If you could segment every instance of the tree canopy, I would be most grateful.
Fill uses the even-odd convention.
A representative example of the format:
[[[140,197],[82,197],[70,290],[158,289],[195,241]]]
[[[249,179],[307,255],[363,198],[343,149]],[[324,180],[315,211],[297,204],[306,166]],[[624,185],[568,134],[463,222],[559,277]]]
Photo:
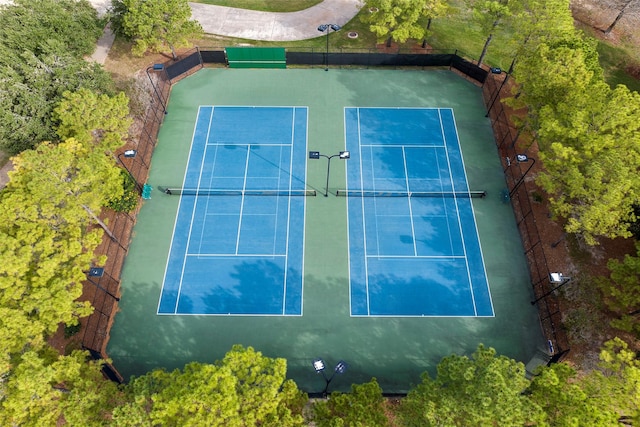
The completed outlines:
[[[173,54],[174,60],[176,57],[175,48],[189,46],[189,39],[200,37],[203,32],[199,23],[191,19],[191,10],[186,0],[156,0],[152,1],[140,0],[113,0],[113,7],[114,16],[113,27],[116,32],[132,40],[134,44],[132,51],[134,55],[142,55],[148,51],[159,51],[168,46]]]
[[[90,303],[76,301],[82,293],[82,283],[86,278],[85,272],[95,260],[93,252],[101,240],[102,230],[90,227],[96,220],[96,213],[110,200],[121,196],[123,191],[120,176],[120,170],[109,156],[71,138],[60,144],[42,143],[34,150],[27,150],[14,158],[14,169],[10,174],[10,181],[0,195],[0,254],[3,260],[0,266],[0,327],[3,346],[2,368],[7,369],[10,356],[28,347],[37,349],[42,347],[45,337],[55,331],[60,323],[75,324],[79,317],[91,314]]]
[[[189,363],[184,369],[171,372],[156,370],[132,380],[127,387],[128,403],[114,410],[113,419],[115,426],[159,425],[166,426],[223,426],[227,427],[253,425],[268,426],[303,426],[302,410],[306,397],[291,380],[286,380],[286,361],[282,359],[272,359],[264,356],[250,347],[245,348],[235,345],[221,361],[215,364]]]
[[[56,135],[52,115],[53,108],[57,105],[65,91],[74,91],[82,87],[91,89],[100,93],[109,93],[112,85],[111,79],[102,69],[100,65],[85,61],[83,57],[93,51],[101,30],[94,8],[85,0],[49,0],[37,1],[19,0],[0,8],[0,62],[0,71],[4,77],[0,81],[0,148],[14,155],[43,141],[55,141]]]
[[[536,181],[549,195],[551,213],[564,222],[565,231],[581,236],[589,245],[597,244],[600,237],[631,237],[630,224],[636,220],[634,208],[640,201],[640,181],[636,172],[640,165],[640,95],[624,86],[612,88],[605,82],[599,61],[596,42],[571,28],[571,20],[561,0],[550,3],[550,9],[558,13],[536,12],[544,7],[530,0],[519,15],[524,28],[514,74],[517,83],[516,93],[507,103],[516,108],[527,108],[525,120],[515,119],[516,124],[532,132],[538,143],[540,158],[545,166]]]
[[[400,413],[404,426],[435,426],[446,425],[485,426],[490,425],[497,426],[534,425],[544,419],[544,415],[540,407],[528,399],[523,393],[529,384],[525,376],[525,368],[523,364],[507,357],[498,355],[494,349],[480,345],[471,357],[456,355],[447,356],[438,364],[436,377],[432,378],[425,372],[420,384],[410,391],[401,404]]]
[[[420,19],[432,19],[444,15],[448,9],[446,0],[367,0],[366,7],[370,8],[371,13],[362,16],[362,21],[371,25],[369,29],[381,39],[386,38],[389,46],[392,40],[403,43],[411,38],[418,39],[424,38],[426,31],[426,26]]]

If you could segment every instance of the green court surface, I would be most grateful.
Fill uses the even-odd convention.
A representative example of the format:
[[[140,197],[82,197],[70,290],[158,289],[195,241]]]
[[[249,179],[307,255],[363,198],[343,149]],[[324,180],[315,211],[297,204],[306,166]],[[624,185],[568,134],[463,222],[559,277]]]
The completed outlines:
[[[505,183],[490,124],[486,117],[479,88],[447,70],[410,71],[404,70],[240,69],[204,69],[174,85],[152,162],[149,183],[155,188],[140,212],[122,276],[122,297],[106,351],[125,378],[157,368],[176,369],[191,361],[212,362],[221,359],[234,343],[251,346],[270,357],[282,357],[288,360],[288,374],[305,392],[322,392],[326,382],[313,371],[312,360],[322,357],[330,367],[342,359],[349,364],[348,371],[332,380],[330,390],[348,390],[351,383],[363,383],[375,376],[386,393],[403,393],[419,382],[422,371],[434,372],[439,359],[452,353],[471,354],[479,343],[494,347],[500,353],[527,363],[544,344],[536,308],[530,304],[532,294],[526,262],[510,204],[500,197]],[[472,199],[495,316],[491,317],[350,317],[347,223],[347,199],[343,197],[323,197],[327,165],[325,159],[308,161],[307,189],[318,189],[318,197],[307,197],[302,316],[231,316],[157,315],[158,303],[180,197],[163,195],[158,186],[180,186],[183,180],[199,105],[228,106],[308,106],[308,149],[334,155],[345,148],[344,107],[424,107],[453,108],[470,189],[487,191],[487,198]],[[346,174],[345,163],[335,158],[331,165],[330,193],[345,186]]]

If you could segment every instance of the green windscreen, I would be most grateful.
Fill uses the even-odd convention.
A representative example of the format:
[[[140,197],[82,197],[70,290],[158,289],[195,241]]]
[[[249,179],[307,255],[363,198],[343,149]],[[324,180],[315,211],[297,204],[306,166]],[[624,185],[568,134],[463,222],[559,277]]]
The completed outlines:
[[[227,47],[225,50],[227,56],[227,60],[230,68],[286,68],[286,56],[284,48],[276,47]]]

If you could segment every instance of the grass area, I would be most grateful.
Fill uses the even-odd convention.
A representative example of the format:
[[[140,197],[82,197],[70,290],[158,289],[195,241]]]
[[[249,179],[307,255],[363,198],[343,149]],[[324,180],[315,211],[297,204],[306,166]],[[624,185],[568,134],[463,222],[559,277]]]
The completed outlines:
[[[433,20],[430,34],[427,41],[433,49],[446,51],[457,50],[460,55],[475,61],[479,56],[486,38],[477,25],[472,22],[471,12],[467,9],[462,1],[454,0],[453,5],[457,9],[449,16]],[[631,69],[640,72],[640,49],[624,46],[616,46],[599,39],[600,61],[605,73],[605,77],[610,85],[624,84],[633,90],[640,91],[640,81],[629,73]],[[332,32],[328,38],[331,51],[342,49],[364,50],[375,49],[377,44],[383,43],[369,29],[369,25],[362,22],[361,17],[369,13],[364,7],[359,13],[338,32]],[[326,49],[326,36],[319,33],[317,38],[307,40],[288,42],[271,42],[248,40],[208,35],[194,43],[202,48],[230,46],[281,46],[306,50]],[[512,35],[517,32],[517,28],[502,27],[494,36],[484,61],[486,65],[508,69],[513,59],[514,46],[509,40]],[[295,3],[298,10],[313,4],[318,4],[319,0],[305,0],[293,2],[289,0],[201,0],[202,3],[221,4],[231,4],[235,7],[256,8],[277,8],[276,4],[293,6],[289,3]],[[399,48],[406,49],[421,44],[422,40],[410,40]],[[594,38],[594,33],[587,28],[579,28]],[[349,32],[358,32],[358,38],[348,38]],[[421,24],[426,26],[426,21]]]
[[[298,0],[294,1],[290,0],[192,0],[193,2],[214,5],[238,8],[261,11],[274,12],[293,12],[303,10],[318,4],[322,2],[322,0]]]
[[[635,62],[627,49],[620,47],[614,46],[599,40],[598,45],[598,51],[600,58],[600,62],[604,70],[606,81],[612,86],[623,84],[633,90],[640,92],[640,81],[629,74],[628,70],[634,67],[640,70],[640,63]]]

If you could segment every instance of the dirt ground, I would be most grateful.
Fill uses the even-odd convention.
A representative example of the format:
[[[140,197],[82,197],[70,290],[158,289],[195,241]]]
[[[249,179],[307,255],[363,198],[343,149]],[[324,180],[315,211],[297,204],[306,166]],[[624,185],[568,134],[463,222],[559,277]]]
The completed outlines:
[[[623,15],[609,34],[602,36],[608,41],[614,43],[620,43],[630,46],[634,46],[640,51],[640,0],[572,0],[571,3],[572,12],[576,20],[603,32],[613,23],[620,12],[627,3]]]

